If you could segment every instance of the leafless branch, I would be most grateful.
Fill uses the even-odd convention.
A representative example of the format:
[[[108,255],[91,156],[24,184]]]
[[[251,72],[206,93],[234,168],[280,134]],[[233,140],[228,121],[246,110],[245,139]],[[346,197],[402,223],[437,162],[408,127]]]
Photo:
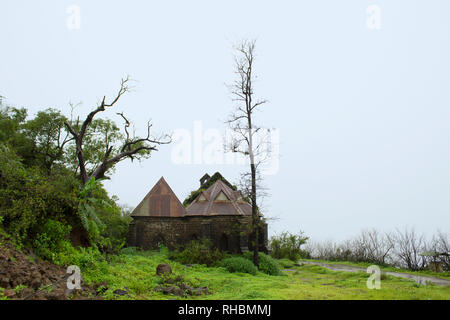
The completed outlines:
[[[121,80],[120,87],[116,95],[111,102],[106,102],[106,96],[103,96],[101,103],[92,111],[87,115],[80,128],[78,120],[73,127],[69,122],[65,122],[68,131],[72,136],[71,140],[75,140],[78,165],[82,181],[85,183],[92,177],[96,179],[103,179],[107,178],[105,175],[106,171],[117,163],[126,158],[133,160],[135,156],[142,155],[142,152],[157,151],[156,145],[167,144],[171,142],[171,137],[167,135],[163,135],[157,138],[152,138],[150,130],[152,126],[150,120],[147,125],[147,136],[144,138],[130,137],[129,129],[131,122],[125,116],[123,112],[117,113],[125,121],[124,130],[126,135],[125,140],[120,148],[118,153],[114,154],[115,148],[110,145],[109,137],[107,131],[105,134],[105,151],[102,162],[96,166],[92,172],[88,173],[86,167],[87,163],[83,151],[83,140],[86,134],[88,128],[97,114],[106,110],[114,106],[124,94],[130,91],[130,79],[128,76]]]

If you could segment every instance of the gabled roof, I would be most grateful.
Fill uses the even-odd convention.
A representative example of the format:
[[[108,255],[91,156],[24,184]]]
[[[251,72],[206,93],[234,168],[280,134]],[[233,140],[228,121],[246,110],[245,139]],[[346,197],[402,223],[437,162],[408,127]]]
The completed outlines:
[[[150,191],[144,198],[139,205],[135,208],[131,214],[131,216],[140,216],[163,217],[182,217],[185,213],[185,209],[175,194],[165,180],[163,176],[160,179]]]
[[[206,190],[201,193],[186,209],[185,216],[200,216],[223,215],[251,215],[251,205],[242,199],[241,193],[239,191],[235,191],[229,186],[221,180],[218,180]]]
[[[204,175],[200,180],[201,184],[200,188],[194,191],[192,191],[190,195],[184,200],[183,205],[186,207],[194,201],[198,196],[201,193],[207,189],[211,186],[218,180],[220,180],[230,187],[231,189],[236,190],[236,187],[235,187],[229,182],[218,172],[215,172],[211,177],[207,174]]]

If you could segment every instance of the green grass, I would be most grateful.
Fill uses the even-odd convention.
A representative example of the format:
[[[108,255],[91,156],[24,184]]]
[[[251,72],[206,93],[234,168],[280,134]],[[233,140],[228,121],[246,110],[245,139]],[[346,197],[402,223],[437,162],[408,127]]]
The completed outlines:
[[[425,276],[430,276],[447,280],[450,280],[450,272],[448,271],[440,273],[433,272],[429,270],[414,271],[410,271],[410,270],[384,266],[380,266],[381,271],[389,271],[393,272],[404,273],[420,276],[420,275]],[[323,263],[330,264],[347,265],[359,267],[363,268],[367,268],[368,266],[373,265],[373,263],[357,262],[359,263],[344,261],[330,261],[324,260],[304,259],[300,260],[306,261]]]
[[[241,300],[252,299],[409,299],[450,299],[450,286],[442,287],[431,285],[421,286],[410,280],[387,276],[381,282],[381,290],[369,290],[366,286],[366,281],[369,275],[364,272],[335,272],[322,267],[313,265],[293,266],[281,276],[270,276],[260,272],[253,276],[245,273],[230,273],[223,268],[195,265],[188,268],[181,264],[169,260],[166,254],[155,252],[128,252],[112,258],[110,262],[99,262],[89,269],[82,270],[84,279],[89,283],[107,281],[109,289],[105,294],[105,299],[217,299],[222,300],[237,299]],[[176,297],[153,291],[160,283],[160,278],[155,274],[156,266],[160,263],[169,263],[176,275],[180,275],[189,283],[194,286],[207,286],[213,294],[208,295],[191,297]],[[130,296],[118,297],[111,292],[117,289],[122,289],[128,286]]]

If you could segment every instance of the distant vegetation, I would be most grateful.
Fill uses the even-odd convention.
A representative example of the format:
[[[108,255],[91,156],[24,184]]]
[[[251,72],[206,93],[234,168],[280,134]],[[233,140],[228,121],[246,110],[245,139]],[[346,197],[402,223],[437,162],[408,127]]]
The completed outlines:
[[[425,270],[432,264],[438,263],[442,266],[443,270],[450,271],[450,240],[449,235],[442,232],[437,232],[431,239],[427,240],[425,236],[417,233],[414,229],[405,229],[403,230],[398,229],[394,232],[387,232],[383,233],[374,229],[362,231],[359,235],[349,240],[340,243],[328,242],[317,243],[309,242],[304,249],[309,258],[336,261],[363,262],[377,264],[383,266],[390,266],[407,269],[413,271]]]
[[[301,258],[307,258],[309,253],[304,250],[300,247],[305,244],[310,237],[305,236],[303,232],[299,232],[298,234],[294,234],[289,232],[282,232],[281,234],[272,236],[269,242],[269,248],[272,256],[277,259],[289,259],[293,261],[296,261]]]

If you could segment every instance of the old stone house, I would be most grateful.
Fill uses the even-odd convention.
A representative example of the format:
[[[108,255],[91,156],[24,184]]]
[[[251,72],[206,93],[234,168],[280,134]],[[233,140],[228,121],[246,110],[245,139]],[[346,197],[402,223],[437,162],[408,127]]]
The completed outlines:
[[[163,177],[155,185],[134,210],[131,215],[133,219],[128,236],[128,245],[148,249],[157,248],[161,243],[171,248],[179,245],[183,245],[194,239],[207,238],[219,249],[226,251],[238,253],[253,249],[250,239],[251,213],[251,205],[243,199],[242,194],[230,185],[220,174],[216,172],[214,181],[207,174],[200,179],[201,187],[194,195],[196,197],[184,206],[179,200]],[[260,250],[267,253],[267,224],[262,221],[259,231]]]

